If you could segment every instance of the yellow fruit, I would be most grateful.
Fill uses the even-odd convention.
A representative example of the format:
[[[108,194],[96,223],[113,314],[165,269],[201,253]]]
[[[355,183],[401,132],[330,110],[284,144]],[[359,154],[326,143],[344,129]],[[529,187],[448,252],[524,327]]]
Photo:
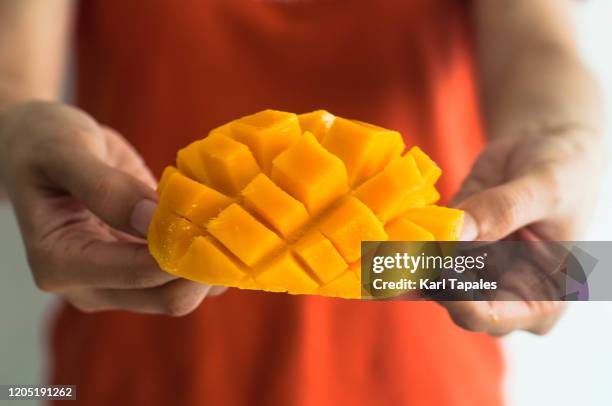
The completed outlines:
[[[458,239],[463,217],[462,211],[431,205],[440,198],[434,184],[442,174],[440,168],[416,146],[402,156],[405,146],[399,133],[369,124],[337,117],[323,110],[299,115],[278,111],[266,110],[223,125],[211,131],[208,137],[193,143],[178,152],[176,167],[167,166],[159,183],[160,204],[150,225],[148,239],[150,251],[163,270],[202,283],[298,294],[315,294],[348,298],[361,298],[361,241],[410,240],[414,241],[453,240]]]

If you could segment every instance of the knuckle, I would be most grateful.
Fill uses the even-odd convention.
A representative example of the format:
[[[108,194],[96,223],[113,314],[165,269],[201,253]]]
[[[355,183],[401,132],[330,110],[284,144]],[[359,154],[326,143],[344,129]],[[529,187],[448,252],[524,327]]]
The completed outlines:
[[[41,291],[51,293],[55,292],[57,289],[57,285],[53,281],[53,280],[49,278],[45,275],[38,272],[33,272],[33,279],[36,287]]]
[[[225,293],[228,289],[228,287],[224,286],[212,286],[207,296],[211,296],[212,297],[221,295]]]
[[[543,326],[539,327],[534,327],[528,331],[537,336],[543,336],[547,334],[552,328],[552,326]]]
[[[87,314],[96,313],[107,309],[102,306],[92,303],[84,301],[80,301],[72,300],[69,302],[76,308],[80,311]]]
[[[502,228],[507,229],[511,227],[515,224],[520,208],[520,202],[519,198],[517,194],[503,194],[499,196],[500,201],[499,202],[501,210],[500,209],[499,215],[496,221]]]
[[[552,302],[544,302],[543,306],[540,307],[540,315],[539,319],[528,331],[536,335],[541,336],[548,334],[556,325],[567,307],[565,302]]]
[[[187,294],[179,289],[169,289],[162,297],[162,310],[165,314],[176,317],[184,316],[192,312],[196,309],[200,302],[197,298],[192,295]]]
[[[459,326],[466,330],[474,332],[479,332],[485,330],[485,324],[483,320],[475,316],[464,316],[455,320]]]
[[[545,321],[537,324],[527,329],[527,331],[535,335],[539,336],[543,336],[549,333],[552,329],[556,323],[556,320],[549,319]]]
[[[512,191],[511,192],[497,193],[494,198],[496,199],[493,205],[496,209],[492,212],[492,216],[484,221],[483,234],[483,238],[493,240],[503,237],[516,229],[521,216],[521,210],[523,210],[524,203],[530,197],[520,192]]]
[[[97,307],[90,304],[75,302],[71,302],[72,305],[80,311],[84,313],[90,314],[93,313],[100,311]]]
[[[29,250],[27,257],[30,268],[32,272],[33,280],[38,289],[45,292],[57,292],[61,285],[56,275],[54,263],[55,261],[48,255],[38,250]]]
[[[154,272],[149,269],[133,269],[127,271],[124,273],[125,277],[124,283],[127,287],[138,289],[149,288],[161,285],[165,282],[164,275],[160,272]]]
[[[172,279],[171,275],[163,271],[157,267],[156,263],[149,261],[150,255],[146,247],[134,246],[131,254],[130,261],[134,266],[124,272],[124,284],[129,287],[138,288],[149,288],[159,286],[167,282]]]
[[[513,333],[515,331],[510,329],[505,328],[503,329],[495,329],[491,331],[488,332],[489,335],[495,337],[505,337]]]
[[[564,190],[563,183],[564,185],[563,174],[562,176],[563,171],[556,166],[550,165],[542,169],[539,174],[545,187],[541,189],[545,189],[547,193],[548,206],[553,210],[559,209],[562,205]]]
[[[115,177],[111,174],[106,174],[96,179],[90,193],[86,198],[88,201],[95,202],[100,206],[104,207],[109,203],[112,196],[112,192],[115,181]]]
[[[474,332],[478,332],[483,331],[487,329],[487,321],[475,308],[471,308],[466,309],[459,314],[452,315],[454,322],[460,327],[466,330]]]
[[[99,294],[95,291],[89,290],[77,290],[63,295],[70,304],[83,313],[94,313],[114,309],[116,308]]]

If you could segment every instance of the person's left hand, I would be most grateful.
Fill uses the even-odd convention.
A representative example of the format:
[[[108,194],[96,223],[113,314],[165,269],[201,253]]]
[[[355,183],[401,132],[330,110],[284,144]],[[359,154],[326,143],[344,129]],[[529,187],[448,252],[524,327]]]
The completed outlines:
[[[465,221],[461,240],[495,241],[506,238],[512,239],[569,241],[577,239],[583,230],[596,203],[605,161],[601,137],[586,129],[569,126],[542,130],[526,134],[493,139],[481,154],[453,201],[456,207],[465,210]],[[459,301],[455,302],[441,302],[457,325],[471,331],[483,331],[493,335],[504,335],[516,330],[524,330],[543,335],[552,328],[563,312],[566,303],[557,301]]]

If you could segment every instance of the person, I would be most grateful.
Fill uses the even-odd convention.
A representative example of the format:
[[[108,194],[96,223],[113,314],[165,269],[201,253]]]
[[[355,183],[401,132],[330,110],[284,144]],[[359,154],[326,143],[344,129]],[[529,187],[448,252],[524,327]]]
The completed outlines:
[[[160,272],[143,241],[157,200],[155,175],[174,159],[174,151],[223,122],[267,108],[307,113],[318,108],[402,131],[408,145],[420,145],[445,170],[441,185],[444,198],[467,212],[462,239],[491,241],[506,238],[576,240],[589,217],[604,161],[599,94],[596,85],[580,59],[570,25],[571,1],[547,0],[492,1],[488,0],[355,0],[349,4],[338,0],[266,1],[231,0],[126,2],[119,0],[5,0],[0,3],[0,169],[2,185],[16,213],[34,281],[41,290],[55,293],[64,300],[52,323],[49,383],[77,385],[77,403],[90,405],[247,404],[304,405],[358,404],[425,405],[502,405],[503,362],[495,336],[521,330],[542,334],[550,329],[564,310],[559,302],[369,302],[235,290],[198,284]],[[60,103],[62,76],[74,42],[75,105]]]

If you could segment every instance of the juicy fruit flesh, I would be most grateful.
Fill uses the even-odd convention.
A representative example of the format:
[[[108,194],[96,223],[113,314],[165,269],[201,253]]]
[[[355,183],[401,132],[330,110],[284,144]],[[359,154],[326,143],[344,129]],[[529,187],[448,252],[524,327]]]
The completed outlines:
[[[234,121],[212,130],[207,138],[195,142],[179,151],[176,166],[166,168],[159,183],[160,203],[149,228],[149,249],[163,270],[175,275],[203,283],[297,294],[315,294],[348,298],[361,298],[360,259],[360,241],[411,240],[457,240],[464,216],[461,211],[433,205],[440,198],[435,186],[442,170],[417,146],[402,154],[405,146],[399,133],[369,124],[336,117],[323,110],[299,115],[279,111],[267,110]]]

